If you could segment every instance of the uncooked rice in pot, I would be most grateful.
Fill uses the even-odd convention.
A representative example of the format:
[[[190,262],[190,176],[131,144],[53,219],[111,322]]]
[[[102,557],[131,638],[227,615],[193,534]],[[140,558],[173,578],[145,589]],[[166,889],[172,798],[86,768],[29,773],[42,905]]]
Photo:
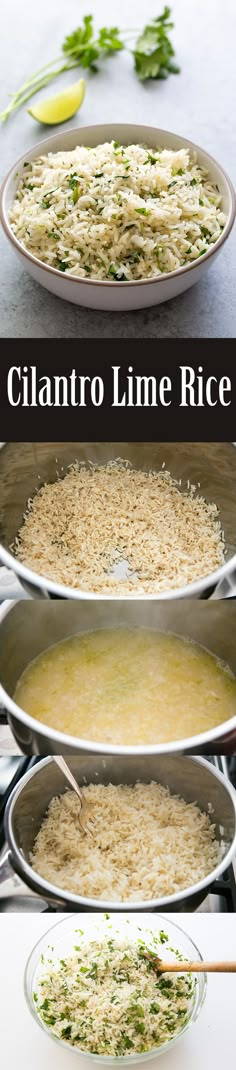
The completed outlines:
[[[13,233],[22,245],[35,257],[48,265],[74,277],[121,282],[155,277],[174,271],[187,264],[194,262],[212,248],[224,229],[225,219],[221,206],[222,198],[218,188],[212,181],[207,171],[198,164],[196,151],[191,155],[185,147],[175,151],[156,148],[152,150],[140,145],[120,146],[113,141],[93,148],[78,146],[72,151],[53,153],[36,158],[32,163],[26,161],[9,217]]]
[[[34,994],[36,1011],[55,1036],[67,1042],[70,1046],[95,1054],[106,1056],[116,1056],[133,1055],[157,1048],[179,1034],[188,1022],[193,1004],[195,983],[189,973],[181,974],[181,960],[178,974],[167,973],[158,974],[144,956],[146,951],[153,955],[153,948],[141,940],[136,943],[127,938],[119,941],[108,935],[101,940],[83,944],[80,937],[75,933],[75,947],[73,953],[54,963],[51,952],[49,959],[41,969],[40,985]],[[167,941],[166,934],[160,931],[160,946]],[[178,959],[182,958],[177,951],[174,957]],[[156,948],[154,953],[160,955],[160,951]],[[159,944],[157,936],[154,943]],[[168,961],[174,956],[169,954]]]
[[[64,477],[51,484],[45,484],[29,502],[24,521],[13,548],[18,559],[38,573],[74,589],[90,590],[100,593],[155,593],[182,586],[210,573],[224,562],[224,538],[218,518],[218,509],[214,503],[207,503],[196,491],[196,487],[191,484],[186,492],[164,467],[159,471],[142,471],[132,468],[129,462],[118,459],[105,465],[86,465],[76,463],[70,467]],[[117,575],[117,566],[124,562],[128,565],[121,579]]]
[[[78,819],[80,804],[74,792],[66,791],[63,795],[52,799],[35,841],[30,860],[34,870],[50,883],[60,888],[88,898],[123,901],[138,901],[172,895],[195,884],[213,870],[222,856],[223,846],[215,839],[215,826],[206,813],[202,813],[196,803],[186,803],[183,798],[171,794],[168,788],[156,783],[145,784],[137,782],[135,786],[91,784],[83,788],[85,798],[92,808],[94,820],[93,839],[81,832]]]

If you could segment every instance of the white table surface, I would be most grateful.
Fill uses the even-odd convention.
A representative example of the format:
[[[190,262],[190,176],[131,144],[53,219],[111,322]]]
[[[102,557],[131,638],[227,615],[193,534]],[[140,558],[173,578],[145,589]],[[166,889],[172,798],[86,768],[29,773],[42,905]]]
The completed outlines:
[[[25,1003],[22,986],[25,963],[34,944],[61,916],[37,915],[11,915],[0,916],[1,1031],[0,1036],[0,1052],[3,1068],[23,1070],[33,1067],[34,1070],[72,1070],[73,1065],[82,1070],[86,1064],[78,1055],[76,1063],[71,1052],[62,1050],[42,1032],[32,1018]],[[225,1066],[233,1067],[235,1058],[235,1031],[236,975],[209,975],[207,996],[197,1021],[171,1051],[150,1062],[150,1066],[159,1070],[214,1070],[224,1070]],[[184,928],[197,944],[205,958],[236,959],[236,915],[217,914],[213,915],[184,915],[172,914],[171,919]],[[92,1068],[92,1062],[87,1059],[87,1066]]]
[[[235,53],[236,25],[236,0],[173,0],[171,4],[176,28],[173,37],[182,74],[141,86],[133,70],[131,58],[124,53],[105,61],[97,75],[86,75],[87,91],[82,111],[70,121],[70,126],[116,121],[140,122],[175,131],[203,146],[220,161],[234,182],[236,175],[235,130],[236,72]],[[205,279],[181,296],[157,308],[122,314],[99,312],[79,308],[57,298],[42,288],[27,275],[18,262],[4,235],[1,242],[0,330],[2,337],[110,337],[227,337],[236,336],[235,230]],[[40,0],[39,5],[27,0],[12,0],[2,5],[1,19],[0,72],[0,109],[6,106],[8,93],[17,89],[29,74],[58,54],[64,36],[75,29],[84,13],[96,13],[97,26],[117,22],[120,27],[143,27],[147,19],[160,13],[165,0],[150,0],[144,5],[142,0],[87,0]],[[2,177],[20,155],[46,135],[47,128],[38,125],[24,107],[0,129],[0,168]],[[40,94],[46,96],[76,79],[78,71],[72,70]]]

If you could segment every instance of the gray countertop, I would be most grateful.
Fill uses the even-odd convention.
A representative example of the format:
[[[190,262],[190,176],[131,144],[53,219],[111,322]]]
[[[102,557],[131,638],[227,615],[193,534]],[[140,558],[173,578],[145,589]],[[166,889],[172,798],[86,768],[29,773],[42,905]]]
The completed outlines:
[[[98,75],[87,75],[87,91],[82,111],[69,124],[74,126],[109,121],[125,121],[147,123],[178,132],[200,144],[215,155],[234,181],[236,176],[235,136],[236,65],[235,60],[236,14],[236,0],[174,0],[172,6],[176,28],[172,37],[182,70],[180,76],[171,76],[168,80],[141,85],[133,72],[131,58],[127,53],[105,61]],[[161,306],[130,313],[110,313],[87,310],[59,300],[32,280],[18,263],[5,237],[1,234],[1,263],[0,318],[2,337],[110,337],[223,337],[236,337],[236,302],[235,267],[236,227],[217,261],[203,280],[183,295]],[[41,0],[37,6],[26,0],[11,0],[11,5],[5,4],[1,19],[0,107],[6,106],[8,93],[18,87],[27,75],[58,54],[63,37],[76,27],[84,13],[96,12],[97,25],[143,26],[147,19],[160,13],[164,5],[162,0],[149,0],[145,6],[141,0],[98,0],[94,3],[57,0]],[[21,154],[45,136],[46,128],[38,125],[23,108],[1,128],[1,177]],[[45,96],[75,80],[78,72],[72,71],[44,91]]]

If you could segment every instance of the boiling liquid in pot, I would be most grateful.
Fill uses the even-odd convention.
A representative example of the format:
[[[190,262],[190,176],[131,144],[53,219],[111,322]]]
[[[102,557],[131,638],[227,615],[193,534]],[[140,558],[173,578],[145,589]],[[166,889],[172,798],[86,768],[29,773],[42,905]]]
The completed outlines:
[[[37,720],[61,732],[92,741],[124,746],[163,743],[193,736],[210,730],[234,716],[236,708],[236,680],[229,668],[204,648],[189,640],[170,633],[163,633],[148,629],[114,629],[102,629],[73,636],[45,651],[27,667],[17,683],[14,697],[17,704]]]

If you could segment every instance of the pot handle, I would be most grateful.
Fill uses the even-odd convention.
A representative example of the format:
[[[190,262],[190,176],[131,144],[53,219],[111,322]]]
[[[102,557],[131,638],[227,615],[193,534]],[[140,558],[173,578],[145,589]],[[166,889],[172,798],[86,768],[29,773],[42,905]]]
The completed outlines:
[[[211,596],[210,595],[210,600],[216,600],[235,596],[236,592],[236,574],[232,572],[232,575],[224,577],[216,586]]]
[[[11,897],[13,895],[18,897],[35,896],[35,893],[25,885],[15,872],[11,864],[11,854],[10,850],[6,850],[0,860],[0,900],[4,898]]]
[[[38,908],[34,905],[34,909],[42,910],[49,906],[54,913],[57,909],[61,912],[67,912],[68,908],[64,900],[57,897],[48,895],[45,899],[43,892],[33,887],[33,883],[26,885],[16,871],[16,864],[14,861],[14,867],[10,849],[6,849],[0,860],[0,912],[1,910],[1,900],[16,898],[27,901],[28,897],[31,902],[38,903]]]

